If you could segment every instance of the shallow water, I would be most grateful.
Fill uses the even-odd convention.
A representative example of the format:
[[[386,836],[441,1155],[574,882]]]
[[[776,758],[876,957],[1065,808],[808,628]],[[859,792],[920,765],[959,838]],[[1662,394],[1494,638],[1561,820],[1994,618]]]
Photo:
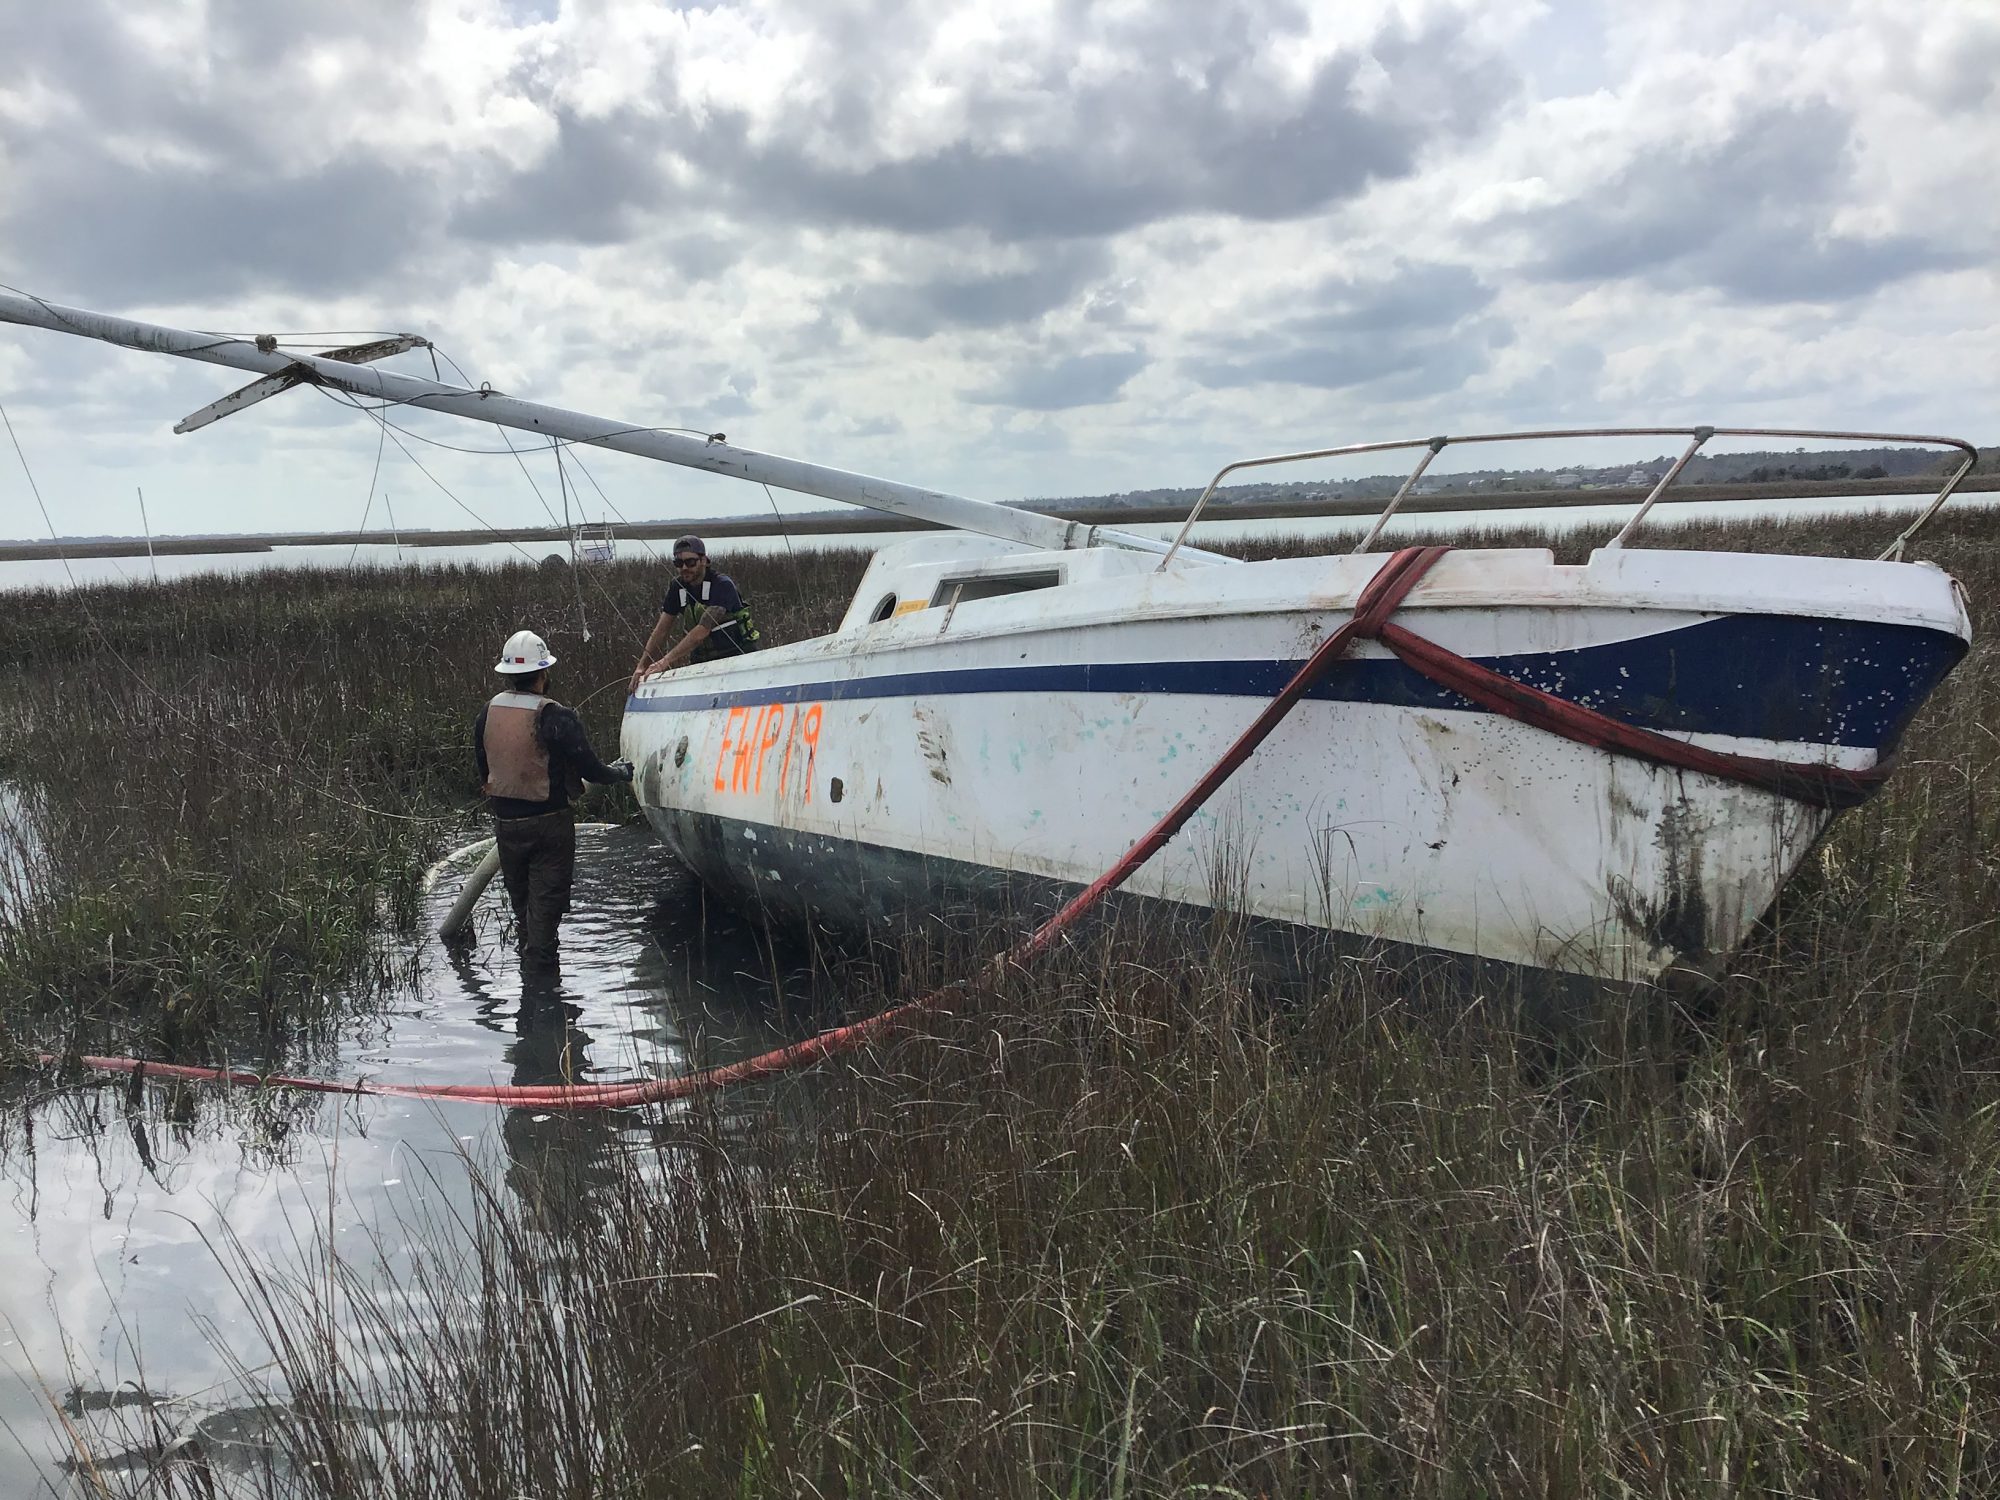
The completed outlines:
[[[465,1104],[264,1094],[173,1096],[152,1087],[134,1104],[122,1084],[0,1101],[0,1415],[13,1437],[0,1439],[0,1495],[90,1494],[86,1482],[63,1474],[65,1435],[52,1403],[104,1453],[149,1410],[166,1433],[197,1433],[218,1465],[255,1466],[264,1452],[217,1342],[249,1360],[257,1346],[224,1264],[235,1247],[257,1261],[293,1264],[315,1231],[332,1223],[334,1246],[358,1259],[386,1250],[385,1277],[406,1266],[411,1227],[471,1205],[466,1159],[543,1211],[568,1202],[611,1156],[648,1139],[644,1119],[624,1113],[575,1119]],[[475,945],[458,957],[429,941],[418,951],[414,986],[371,1013],[308,1069],[327,1076],[435,1083],[609,1081],[673,1074],[692,1064],[751,1054],[788,1037],[781,1017],[811,979],[802,957],[705,904],[699,889],[643,828],[581,827],[574,906],[563,930],[564,969],[558,985],[522,992],[498,880],[479,904]],[[446,872],[427,900],[431,928],[456,895],[464,867]]]

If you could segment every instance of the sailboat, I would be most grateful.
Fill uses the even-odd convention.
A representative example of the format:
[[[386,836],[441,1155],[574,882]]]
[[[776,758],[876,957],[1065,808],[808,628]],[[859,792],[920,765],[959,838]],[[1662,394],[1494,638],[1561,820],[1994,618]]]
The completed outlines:
[[[1316,673],[1282,723],[1191,822],[1128,881],[1131,898],[1181,912],[1225,909],[1267,928],[1624,981],[1713,961],[1738,947],[1833,819],[1880,787],[1907,725],[1970,644],[1970,620],[1954,580],[1906,550],[1971,469],[1977,450],[1954,438],[1831,430],[1662,426],[1495,433],[1357,444],[1244,460],[1221,470],[1171,542],[782,457],[373,367],[414,337],[321,354],[127,320],[4,292],[0,320],[249,371],[259,379],[182,423],[187,429],[304,382],[924,520],[942,529],[881,548],[831,635],[649,677],[629,697],[620,738],[646,818],[669,848],[712,888],[775,918],[863,927],[957,899],[1002,900],[1087,886],[1171,806],[1310,659]],[[1877,560],[1660,550],[1635,544],[1651,511],[1700,448],[1716,436],[1940,445],[1963,459],[1890,550]],[[1685,449],[1615,537],[1574,566],[1537,547],[1381,551],[1383,533],[1435,457],[1450,445],[1640,436],[1685,439]],[[1279,463],[1398,451],[1416,455],[1408,477],[1351,553],[1245,563],[1187,542],[1209,496],[1234,472]],[[1322,667],[1319,646],[1358,614],[1363,624]]]

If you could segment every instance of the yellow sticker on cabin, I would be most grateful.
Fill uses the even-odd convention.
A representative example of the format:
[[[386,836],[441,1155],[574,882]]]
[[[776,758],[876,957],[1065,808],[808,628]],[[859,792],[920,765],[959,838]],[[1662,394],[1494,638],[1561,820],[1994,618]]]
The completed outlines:
[[[922,610],[927,607],[927,601],[920,597],[905,601],[897,605],[894,611],[894,617],[900,617],[904,615]]]

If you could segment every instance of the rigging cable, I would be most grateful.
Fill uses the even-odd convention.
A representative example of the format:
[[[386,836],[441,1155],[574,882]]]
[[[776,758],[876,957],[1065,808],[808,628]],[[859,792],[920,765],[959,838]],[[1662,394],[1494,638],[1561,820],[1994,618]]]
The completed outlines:
[[[580,628],[584,641],[588,644],[591,634],[585,613],[576,530],[571,523],[570,486],[564,466],[561,445],[551,445],[556,465],[559,489],[562,497],[564,525],[569,544],[571,565],[571,575]]]
[[[793,576],[793,585],[803,598],[805,591],[802,571],[782,514],[768,484],[759,483],[770,503],[780,536],[784,543]]]
[[[589,480],[605,505],[628,529],[632,524],[612,502],[602,486],[576,453],[571,452],[568,457]],[[431,350],[434,363],[441,357],[452,369],[463,387],[469,390],[474,388],[469,376],[453,357],[433,344]],[[582,446],[573,440],[551,438],[550,444],[558,450],[560,463],[560,449]],[[663,427],[651,430],[676,432],[707,437],[712,435],[685,428]],[[656,562],[660,560],[659,555],[644,538],[635,538]],[[506,429],[496,422],[495,427],[512,453],[514,448]]]
[[[569,460],[590,482],[604,504],[628,530],[635,526],[611,500],[590,469],[585,466],[575,449],[582,445],[566,441],[563,446],[571,450],[568,455]],[[664,560],[645,537],[635,535],[631,538],[638,543],[656,563]]]
[[[391,441],[395,441],[399,449],[425,477],[482,528],[512,547],[531,563],[540,561],[484,519],[418,460],[394,433],[389,430],[390,425],[374,410],[361,403],[347,402],[382,425],[384,431]],[[314,387],[326,393],[327,387]]]
[[[372,504],[378,481],[387,433],[385,428],[378,431],[378,443],[363,516],[357,532],[355,542],[350,551],[349,568],[353,568],[369,516],[372,512]]]
[[[525,451],[537,451],[533,448],[524,450],[513,443],[509,432],[498,424],[493,424],[505,445],[503,449],[481,449],[442,442],[388,420],[380,414],[389,407],[415,404],[401,399],[387,399],[372,405],[357,398],[351,393],[328,387],[320,386],[322,393],[372,417],[386,432],[401,433],[421,442],[450,451],[479,456],[497,456],[503,451],[513,457],[553,528],[559,527],[570,545],[572,569],[577,567],[574,530],[567,522],[569,513],[567,493],[564,498],[565,507],[564,518],[559,521],[540,486],[525,462]],[[531,554],[503,534],[454,495],[455,502],[497,538],[506,541],[531,561],[537,561]],[[625,629],[631,632],[634,628],[629,618],[602,582],[594,579],[595,585],[604,596]],[[450,355],[431,346],[430,350],[434,363],[441,355],[468,390],[472,389],[467,375]],[[579,595],[578,604],[580,628],[586,641],[592,638],[581,597],[580,580],[577,586]],[[562,448],[575,445],[551,438],[546,446],[557,451],[559,480],[564,478],[561,472]],[[415,462],[414,456],[398,441],[398,447]],[[648,546],[647,551],[657,560],[657,554]],[[596,486],[598,481],[586,471],[587,475]],[[427,470],[423,470],[435,483],[439,483]],[[570,460],[581,465],[571,453]],[[669,429],[680,431],[692,431],[692,429]],[[591,693],[594,698],[601,688]],[[598,485],[599,493],[603,494],[602,487]]]
[[[58,556],[73,587],[77,586],[76,578],[37,483],[33,475],[24,451],[5,408],[4,403],[0,403],[0,422],[4,424],[45,524],[58,548]]]
[[[479,448],[447,442],[386,419],[379,414],[392,407],[409,406],[428,411],[418,400],[383,396],[373,406],[347,392],[339,393],[349,404],[382,420],[395,432],[427,445],[468,455],[497,456],[503,451],[521,462],[521,453],[503,426],[492,423],[505,445],[503,449]],[[584,464],[576,449],[598,445],[574,439],[550,438],[550,446],[569,450],[568,459],[584,474],[608,509],[628,531],[636,525],[617,507],[589,467]],[[705,430],[670,424],[612,428],[599,436],[605,438],[652,433],[673,433],[715,441],[722,435]],[[797,578],[800,568],[786,523],[768,483],[763,486]],[[451,368],[467,393],[477,391],[468,374],[449,353],[432,344],[428,346],[435,369],[439,360]],[[645,537],[633,537],[654,561],[661,561],[661,555]],[[559,524],[544,498],[543,505],[552,525]]]

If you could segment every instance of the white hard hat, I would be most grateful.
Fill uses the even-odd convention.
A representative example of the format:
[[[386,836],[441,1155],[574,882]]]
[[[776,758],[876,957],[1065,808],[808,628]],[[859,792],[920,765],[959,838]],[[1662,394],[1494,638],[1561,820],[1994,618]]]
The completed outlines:
[[[556,660],[541,637],[530,630],[520,630],[510,637],[503,648],[500,660],[494,669],[497,673],[515,675],[529,675],[553,666]]]

